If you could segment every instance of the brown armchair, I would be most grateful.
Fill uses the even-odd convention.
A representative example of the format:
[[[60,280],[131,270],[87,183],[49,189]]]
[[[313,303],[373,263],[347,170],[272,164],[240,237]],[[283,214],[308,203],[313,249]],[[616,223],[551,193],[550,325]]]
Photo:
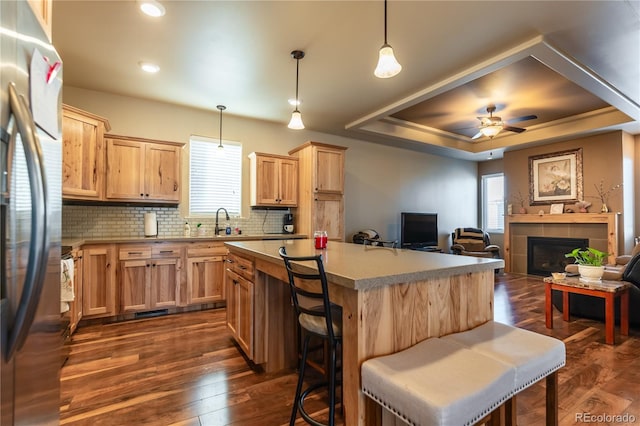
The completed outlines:
[[[490,244],[490,237],[488,233],[478,228],[456,228],[452,234],[452,243],[451,250],[454,254],[490,258],[500,258],[500,246]]]

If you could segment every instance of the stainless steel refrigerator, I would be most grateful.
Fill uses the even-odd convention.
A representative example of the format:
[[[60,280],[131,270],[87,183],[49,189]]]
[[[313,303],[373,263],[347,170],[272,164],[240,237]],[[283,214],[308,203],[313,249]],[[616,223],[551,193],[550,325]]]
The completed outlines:
[[[59,57],[40,26],[27,1],[0,0],[0,137],[1,141],[0,196],[1,243],[0,308],[1,350],[0,375],[0,422],[2,426],[59,424],[59,384],[62,346],[60,304],[60,257],[62,140],[61,135],[61,65]]]

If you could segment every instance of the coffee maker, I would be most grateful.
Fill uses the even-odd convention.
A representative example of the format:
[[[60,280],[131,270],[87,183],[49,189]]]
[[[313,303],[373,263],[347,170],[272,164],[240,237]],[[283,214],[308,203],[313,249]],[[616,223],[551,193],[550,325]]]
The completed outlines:
[[[294,225],[293,214],[289,213],[285,213],[283,217],[283,232],[289,234],[293,234],[294,230]]]

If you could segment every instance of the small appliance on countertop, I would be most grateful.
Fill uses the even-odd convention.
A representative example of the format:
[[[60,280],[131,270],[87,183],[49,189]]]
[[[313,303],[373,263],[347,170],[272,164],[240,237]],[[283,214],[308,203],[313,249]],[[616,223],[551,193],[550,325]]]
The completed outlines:
[[[283,233],[288,234],[293,234],[294,230],[293,219],[293,214],[289,213],[285,213],[283,217]]]

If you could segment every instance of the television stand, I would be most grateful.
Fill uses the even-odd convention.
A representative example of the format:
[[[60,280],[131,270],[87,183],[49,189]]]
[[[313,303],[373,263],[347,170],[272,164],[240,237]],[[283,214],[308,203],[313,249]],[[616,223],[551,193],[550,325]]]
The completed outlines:
[[[437,252],[442,253],[442,249],[441,249],[436,246],[428,246],[424,247],[420,247],[410,248],[411,250],[429,252]]]

